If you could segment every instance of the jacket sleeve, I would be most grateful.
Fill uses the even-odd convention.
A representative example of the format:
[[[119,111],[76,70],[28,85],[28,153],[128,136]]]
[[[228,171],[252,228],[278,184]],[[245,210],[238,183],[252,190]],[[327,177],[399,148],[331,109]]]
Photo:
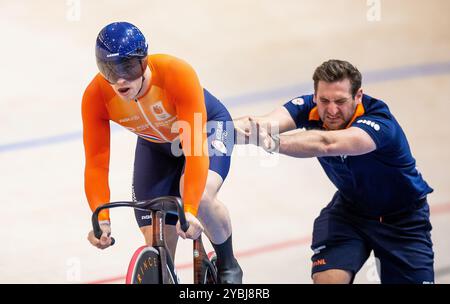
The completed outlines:
[[[166,84],[169,90],[169,93],[175,103],[178,122],[182,122],[180,126],[184,124],[188,126],[185,130],[180,131],[180,135],[183,151],[186,158],[184,177],[184,189],[182,195],[185,206],[185,211],[190,213],[196,216],[202,195],[205,189],[209,166],[209,161],[207,145],[206,126],[207,116],[205,103],[203,89],[195,72],[192,67],[182,60],[175,59],[170,63],[169,70],[169,76]]]
[[[96,84],[94,79],[84,93],[82,100],[83,139],[85,154],[85,164],[84,183],[86,196],[91,210],[94,211],[97,207],[110,201],[110,192],[108,180],[110,153],[110,128],[108,114],[102,96],[100,89]],[[103,210],[99,216],[99,220],[109,220],[109,210]]]

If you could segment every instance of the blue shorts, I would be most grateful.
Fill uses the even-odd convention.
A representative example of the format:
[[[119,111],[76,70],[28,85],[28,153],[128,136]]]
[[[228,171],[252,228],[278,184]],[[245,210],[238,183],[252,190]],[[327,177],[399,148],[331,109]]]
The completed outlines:
[[[426,199],[419,200],[411,210],[404,212],[379,218],[372,218],[356,214],[337,192],[328,206],[322,210],[319,216],[314,222],[313,239],[311,248],[314,252],[313,259],[312,274],[331,269],[340,269],[349,271],[353,274],[353,278],[367,260],[372,250],[379,263],[379,271],[381,282],[390,284],[403,283],[413,283],[418,284],[434,282],[434,271],[433,267],[434,257],[430,232],[432,228],[429,218],[429,206]]]
[[[149,200],[157,197],[169,195],[174,196],[180,196],[179,187],[179,181],[184,171],[185,161],[184,155],[177,156],[172,153],[171,147],[172,143],[153,143],[138,137],[136,146],[132,189],[134,201]],[[209,169],[219,174],[222,178],[224,182],[229,172],[231,161],[231,156],[234,145],[234,127],[231,116],[223,104],[212,95],[208,91],[204,90],[205,102],[207,113],[207,132],[209,152]],[[135,214],[139,227],[151,225],[151,217],[149,212],[139,210],[135,210]],[[165,223],[175,225],[177,221],[177,216],[173,214],[168,214]]]

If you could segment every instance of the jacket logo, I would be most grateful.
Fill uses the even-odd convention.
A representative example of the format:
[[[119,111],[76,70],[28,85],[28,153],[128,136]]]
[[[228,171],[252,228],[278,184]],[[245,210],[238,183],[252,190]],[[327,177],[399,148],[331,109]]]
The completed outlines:
[[[299,106],[303,105],[304,103],[304,99],[302,98],[296,98],[291,101],[292,103],[293,104]]]
[[[162,108],[160,107],[162,106],[157,105],[153,106],[153,107],[155,114],[158,114],[159,115],[163,113],[164,112]]]
[[[322,266],[320,265],[325,265],[327,264],[325,259],[320,259],[313,262],[313,267]]]
[[[376,130],[374,131],[379,131],[380,129],[380,125],[376,123],[369,120],[358,120],[357,123],[360,124],[365,124],[373,128],[374,129]]]
[[[150,108],[152,112],[152,113],[158,121],[165,120],[171,117],[171,116],[165,109],[161,101],[159,101],[151,106]]]

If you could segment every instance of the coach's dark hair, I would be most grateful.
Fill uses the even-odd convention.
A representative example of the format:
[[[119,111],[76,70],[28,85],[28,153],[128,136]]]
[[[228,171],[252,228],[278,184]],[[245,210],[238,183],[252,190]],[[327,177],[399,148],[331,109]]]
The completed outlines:
[[[329,60],[323,63],[318,67],[316,69],[313,76],[315,93],[317,92],[318,82],[323,81],[330,83],[343,80],[345,79],[349,79],[351,84],[351,92],[354,99],[358,91],[361,87],[362,83],[362,76],[358,69],[350,63],[346,61],[338,60],[332,59],[334,60]]]

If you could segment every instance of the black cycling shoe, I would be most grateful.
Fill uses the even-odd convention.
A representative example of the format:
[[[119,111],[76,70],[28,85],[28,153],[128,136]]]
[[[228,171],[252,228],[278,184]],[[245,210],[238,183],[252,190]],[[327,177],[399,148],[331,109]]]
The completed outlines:
[[[242,270],[237,261],[236,261],[234,265],[230,268],[217,268],[217,272],[218,282],[220,284],[242,284],[243,271]]]

